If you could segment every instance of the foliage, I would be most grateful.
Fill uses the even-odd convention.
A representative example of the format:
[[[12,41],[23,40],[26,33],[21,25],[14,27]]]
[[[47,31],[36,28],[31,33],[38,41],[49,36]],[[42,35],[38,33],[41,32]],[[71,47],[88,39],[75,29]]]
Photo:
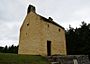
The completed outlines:
[[[14,45],[7,47],[8,46],[2,47],[0,47],[0,52],[3,53],[18,53],[18,46],[15,46]]]
[[[67,53],[70,54],[82,54],[87,55],[85,54],[90,54],[90,24],[88,24],[84,22],[83,21],[79,28],[75,28],[75,29],[70,26],[69,25],[69,30],[66,30],[66,35],[67,49]]]

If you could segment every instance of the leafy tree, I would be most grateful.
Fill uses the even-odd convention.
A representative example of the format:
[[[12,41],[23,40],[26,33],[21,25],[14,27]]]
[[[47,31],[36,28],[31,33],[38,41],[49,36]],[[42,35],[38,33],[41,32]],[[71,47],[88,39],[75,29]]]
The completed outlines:
[[[18,46],[15,46],[14,45],[7,47],[8,46],[2,47],[0,47],[0,52],[3,53],[18,53]]]
[[[88,24],[83,21],[79,28],[75,28],[75,29],[70,26],[68,31],[67,29],[66,31],[66,35],[67,49],[67,53],[70,54],[90,54],[90,24]]]

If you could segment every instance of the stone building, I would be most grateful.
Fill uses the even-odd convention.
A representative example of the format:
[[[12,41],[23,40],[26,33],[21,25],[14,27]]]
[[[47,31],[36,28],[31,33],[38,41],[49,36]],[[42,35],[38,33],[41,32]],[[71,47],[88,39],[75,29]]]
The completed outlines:
[[[29,5],[26,17],[20,29],[20,33],[19,46],[18,54],[22,54],[37,55],[41,55],[45,56],[49,55],[47,56],[54,55],[66,55],[66,45],[65,36],[65,32],[64,28],[55,22],[54,22],[52,18],[50,16],[48,19],[36,13],[36,10],[34,6],[30,5]]]

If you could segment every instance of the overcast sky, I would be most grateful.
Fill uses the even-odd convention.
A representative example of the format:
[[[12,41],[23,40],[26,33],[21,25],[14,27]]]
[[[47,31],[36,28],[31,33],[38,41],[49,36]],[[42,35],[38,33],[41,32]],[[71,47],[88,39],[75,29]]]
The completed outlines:
[[[35,6],[36,8],[36,12],[41,15],[47,18],[50,17],[52,17],[55,22],[56,22],[67,29],[69,25],[69,24],[73,27],[79,27],[79,25],[80,25],[82,21],[84,21],[88,23],[90,23],[90,0],[0,0],[0,46],[2,46],[9,45],[7,46],[14,44],[14,45],[18,45],[19,37],[19,31],[21,24],[22,24],[27,12],[27,8],[29,4],[31,4]]]

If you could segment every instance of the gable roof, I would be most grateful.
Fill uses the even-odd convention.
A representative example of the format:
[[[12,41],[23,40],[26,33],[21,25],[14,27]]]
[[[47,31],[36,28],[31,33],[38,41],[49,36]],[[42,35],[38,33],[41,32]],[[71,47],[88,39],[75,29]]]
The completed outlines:
[[[60,25],[52,20],[46,18],[40,15],[39,15],[41,18],[42,19],[46,22],[51,23],[63,29],[65,28],[61,26]]]
[[[40,18],[47,22],[51,23],[63,29],[65,28],[61,26],[57,23],[55,22],[54,22],[52,18],[50,16],[49,19],[46,18],[36,13],[35,10],[36,10],[34,6],[33,5],[29,5],[27,13],[30,13],[31,11],[39,16],[40,16]]]

